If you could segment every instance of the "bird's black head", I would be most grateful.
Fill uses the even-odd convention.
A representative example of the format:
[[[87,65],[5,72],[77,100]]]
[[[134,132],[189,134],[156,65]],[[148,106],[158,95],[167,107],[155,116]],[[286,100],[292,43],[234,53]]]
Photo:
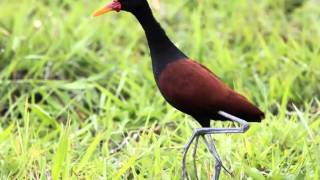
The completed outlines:
[[[116,12],[122,11],[120,10],[127,11],[133,13],[137,12],[144,8],[148,7],[148,3],[147,0],[113,0],[112,2],[100,9],[96,11],[93,15],[94,16],[99,16],[108,12],[113,11],[118,11]]]
[[[119,0],[117,1],[121,4],[122,8],[121,10],[128,11],[128,12],[132,12],[139,11],[140,9],[148,6],[148,4],[147,0]]]

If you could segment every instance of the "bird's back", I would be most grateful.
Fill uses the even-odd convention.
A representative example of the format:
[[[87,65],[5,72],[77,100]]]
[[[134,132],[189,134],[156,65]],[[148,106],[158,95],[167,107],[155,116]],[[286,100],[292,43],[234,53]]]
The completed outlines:
[[[224,83],[214,74],[208,69],[202,65],[192,60],[178,60],[167,65],[160,74],[158,84],[160,90],[162,94],[169,103],[177,109],[194,117],[199,121],[200,119],[204,119],[227,120],[216,113],[219,111],[224,111],[228,113],[251,122],[260,122],[264,116],[264,113],[251,103],[243,96],[233,90]],[[199,122],[203,125],[209,122]]]

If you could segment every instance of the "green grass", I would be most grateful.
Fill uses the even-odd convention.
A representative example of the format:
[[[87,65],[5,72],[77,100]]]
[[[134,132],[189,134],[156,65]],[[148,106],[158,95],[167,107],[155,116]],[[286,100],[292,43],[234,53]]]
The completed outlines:
[[[179,179],[183,146],[191,135],[193,129],[200,126],[190,117],[182,114],[166,104],[156,88],[153,78],[148,50],[142,29],[134,18],[128,13],[113,13],[94,19],[90,18],[91,12],[108,2],[101,1],[41,0],[0,0],[0,179],[98,179]],[[152,0],[155,14],[171,38],[185,52],[210,68],[232,87],[249,98],[266,112],[266,119],[260,124],[253,124],[248,132],[242,135],[215,135],[217,146],[225,165],[235,174],[232,178],[223,171],[222,179],[320,179],[320,103],[319,99],[320,93],[320,9],[318,0],[301,1],[297,0],[262,1],[254,0],[198,0],[179,1],[165,0],[159,2],[161,8],[157,8],[157,0]],[[205,179],[213,173],[214,161],[201,141],[197,162],[201,179]],[[188,156],[188,170],[193,178],[192,158]],[[232,125],[227,123],[213,122],[212,126],[219,127]]]

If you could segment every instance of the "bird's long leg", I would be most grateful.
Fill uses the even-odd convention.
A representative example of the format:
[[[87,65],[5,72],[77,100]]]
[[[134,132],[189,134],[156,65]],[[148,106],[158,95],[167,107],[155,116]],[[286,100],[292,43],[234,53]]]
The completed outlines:
[[[238,122],[241,126],[238,128],[201,128],[194,130],[194,132],[187,144],[185,145],[184,149],[182,165],[182,179],[184,180],[186,175],[186,156],[191,144],[195,138],[196,137],[200,135],[214,134],[231,133],[242,133],[246,132],[249,128],[249,123],[246,121],[230,114],[223,111],[220,111],[217,113],[233,121]],[[221,167],[223,167],[226,171],[226,167],[222,166],[221,160],[216,162],[215,170],[219,170],[215,173],[215,180],[218,180]],[[216,159],[221,159],[216,157],[214,154],[218,154],[213,145],[210,145],[206,139],[205,141],[210,151]]]
[[[198,133],[201,133],[201,128],[199,129],[195,129],[191,137],[187,143],[185,144],[183,153],[182,166],[182,180],[183,180],[187,177],[186,166],[186,159],[187,153],[194,139],[196,138],[198,139],[200,134]]]
[[[207,147],[210,152],[214,157],[216,159],[215,170],[215,174],[214,179],[218,179],[220,175],[221,169],[221,167],[230,175],[232,176],[232,173],[223,165],[220,157],[215,147],[214,142],[211,136],[211,134],[209,134],[209,141],[207,141],[207,140],[203,135],[202,137]],[[210,142],[211,140],[211,144]]]
[[[198,141],[200,136],[196,136],[195,143],[192,156],[193,156],[193,161],[195,174],[196,180],[198,180],[198,176],[196,162],[196,156],[198,144]]]
[[[221,159],[217,151],[214,143],[214,139],[212,137],[210,133],[209,135],[208,138],[209,136],[209,141],[208,142],[210,143],[207,143],[206,143],[206,139],[204,139],[206,144],[207,145],[208,144],[209,147],[215,151],[214,155],[215,153],[215,158],[221,162]],[[204,135],[203,138],[205,138]]]
[[[210,142],[212,143],[208,143],[209,147],[211,147],[211,149],[213,149],[216,153],[215,152],[216,156],[216,160],[218,160],[221,165],[222,168],[231,176],[233,176],[233,174],[223,165],[220,157],[217,150],[216,149],[214,142],[214,140],[211,135],[210,133],[209,138],[209,142]]]

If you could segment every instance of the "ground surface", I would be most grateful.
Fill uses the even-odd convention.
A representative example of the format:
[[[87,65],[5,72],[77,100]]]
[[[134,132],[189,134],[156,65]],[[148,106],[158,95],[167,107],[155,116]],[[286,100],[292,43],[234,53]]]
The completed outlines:
[[[90,19],[91,12],[109,1],[33,0],[0,0],[0,178],[14,178],[49,179],[69,178],[98,179],[180,179],[180,174],[183,145],[192,133],[192,129],[200,126],[190,117],[186,116],[167,105],[155,87],[145,38],[141,28],[132,16],[126,13],[117,14],[113,13],[94,19]],[[234,179],[320,179],[320,104],[319,100],[320,92],[320,3],[316,0],[305,1],[293,0],[281,1],[229,0],[225,1],[213,0],[164,1],[150,0],[157,17],[172,39],[191,57],[197,59],[211,69],[232,87],[246,96],[266,112],[266,120],[260,124],[253,124],[250,130],[243,135],[222,135],[214,136],[224,164],[234,173]],[[197,160],[200,178],[205,179],[213,173],[213,160],[201,142]],[[192,159],[188,157],[188,169],[193,178]],[[215,122],[212,126],[221,127],[233,124]],[[223,172],[222,179],[233,179],[228,175]]]

